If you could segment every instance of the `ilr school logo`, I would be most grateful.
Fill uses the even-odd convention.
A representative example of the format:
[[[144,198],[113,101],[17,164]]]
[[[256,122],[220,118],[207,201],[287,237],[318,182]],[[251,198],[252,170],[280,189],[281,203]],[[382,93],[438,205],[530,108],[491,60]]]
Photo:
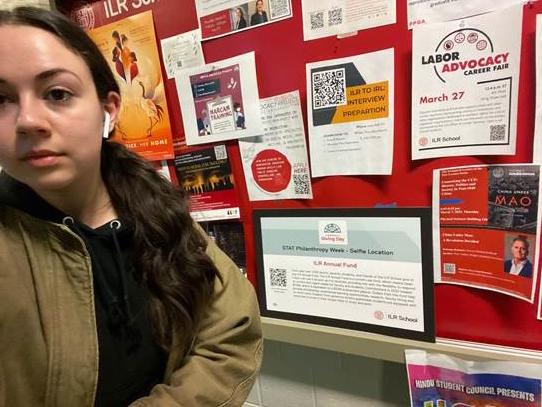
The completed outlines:
[[[474,76],[494,71],[504,70],[509,68],[509,52],[496,53],[492,42],[488,35],[480,30],[472,28],[463,28],[452,32],[447,35],[440,41],[435,50],[434,54],[424,55],[421,60],[422,65],[433,65],[434,72],[441,81],[445,83],[453,79],[464,79],[465,76]]]

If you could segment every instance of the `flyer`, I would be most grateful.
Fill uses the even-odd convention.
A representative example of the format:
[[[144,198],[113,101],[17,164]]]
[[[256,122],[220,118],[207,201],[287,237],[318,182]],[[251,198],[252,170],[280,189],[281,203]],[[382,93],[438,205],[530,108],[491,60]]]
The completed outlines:
[[[333,175],[391,175],[393,156],[394,98],[394,52],[391,48],[375,52],[346,58],[309,63],[306,67],[307,83],[307,102],[310,154],[311,158],[312,176],[317,177]]]
[[[164,64],[168,79],[173,79],[177,70],[193,67],[201,66],[205,64],[204,57],[201,45],[201,31],[198,29],[170,37],[161,40],[162,55]]]
[[[423,24],[449,21],[474,16],[508,7],[515,4],[525,3],[525,0],[407,0],[407,4],[408,24],[409,28]]]
[[[151,10],[104,26],[92,29],[88,33],[97,45],[108,62],[119,85],[122,97],[122,102],[119,121],[116,126],[115,140],[120,142],[151,161],[173,158],[173,146],[169,118],[168,107],[166,101],[160,63]]]
[[[250,201],[288,199],[312,199],[312,190],[303,122],[300,103],[299,92],[296,91],[260,100],[260,106],[264,131],[262,135],[239,140],[239,147]]]
[[[405,350],[405,357],[410,393],[411,407],[538,407],[542,405],[541,391],[542,385],[542,366],[538,364],[521,362],[501,361],[469,361],[442,354],[434,354],[419,350]]]
[[[542,162],[542,58],[542,15],[537,13],[536,18],[535,49],[536,73],[536,99],[535,122],[533,156],[533,162]]]
[[[242,273],[246,276],[247,267],[245,243],[245,236],[243,228],[243,224],[239,221],[215,221],[211,222],[202,222],[200,224],[207,234],[219,247],[223,251],[229,256],[239,268]]]
[[[483,165],[449,168],[434,171],[433,192],[433,225],[435,282],[457,284],[499,292],[533,303],[537,278],[540,234],[540,166],[532,164],[511,164],[507,165]]]
[[[427,341],[434,341],[433,312],[433,295],[431,261],[430,208],[410,208],[406,209],[354,209],[254,210],[254,224],[257,249],[260,310],[263,316],[314,323]]]
[[[179,186],[190,195],[190,212],[195,221],[207,221],[227,219],[238,219],[240,215],[238,198],[235,188],[235,184],[228,157],[226,146],[222,144],[211,147],[192,149],[175,157],[174,162],[175,170]]]
[[[346,34],[380,26],[396,23],[396,2],[392,0],[326,0],[322,1],[306,0],[302,0],[303,32],[305,41],[331,36]]]
[[[479,155],[514,155],[516,147],[517,104],[523,6],[516,6],[501,11],[461,20],[418,27],[413,30],[412,83],[412,159],[419,159],[450,156]]]
[[[292,11],[291,0],[196,0],[196,7],[199,21],[202,33],[203,40],[215,38],[286,19],[292,17]]]
[[[193,145],[261,135],[263,130],[260,114],[258,88],[254,56],[254,52],[245,54],[203,66],[178,71],[175,76],[187,145]]]

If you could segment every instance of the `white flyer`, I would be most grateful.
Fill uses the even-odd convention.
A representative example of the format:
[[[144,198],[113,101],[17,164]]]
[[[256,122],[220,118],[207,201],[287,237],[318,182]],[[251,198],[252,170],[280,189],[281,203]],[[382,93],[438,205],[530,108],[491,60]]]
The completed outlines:
[[[422,24],[449,21],[474,16],[504,8],[520,3],[524,3],[524,0],[407,0],[408,27],[411,28]]]
[[[177,71],[175,75],[178,95],[182,113],[185,136],[187,145],[194,145],[261,135],[263,130],[260,112],[258,88],[254,56],[254,51],[241,55],[202,66]]]
[[[365,29],[396,23],[396,2],[392,0],[328,0],[322,1],[306,0],[302,0],[303,25],[304,39],[306,41],[329,36],[345,34]]]
[[[306,65],[307,85],[307,101],[309,136],[312,176],[317,177],[335,175],[391,175],[393,158],[394,96],[394,49],[383,50],[351,57],[310,63]]]
[[[286,199],[312,199],[312,192],[310,174],[300,102],[299,92],[295,91],[260,100],[260,106],[264,131],[262,135],[239,140],[239,147],[250,201]]]
[[[536,99],[535,122],[534,138],[533,159],[534,164],[542,162],[542,71],[542,25],[542,15],[538,14],[536,17],[535,51],[536,55],[535,57],[536,61]]]
[[[205,63],[201,43],[201,31],[198,29],[170,37],[161,40],[162,55],[164,65],[168,79],[173,79],[177,70],[204,65]]]
[[[515,6],[504,10],[462,20],[418,27],[413,30],[412,81],[412,160],[450,156],[479,155],[514,155],[516,150],[516,135],[518,88],[523,6]]]
[[[210,39],[215,38],[275,22],[292,17],[292,11],[291,0],[195,0],[198,19],[204,41]]]

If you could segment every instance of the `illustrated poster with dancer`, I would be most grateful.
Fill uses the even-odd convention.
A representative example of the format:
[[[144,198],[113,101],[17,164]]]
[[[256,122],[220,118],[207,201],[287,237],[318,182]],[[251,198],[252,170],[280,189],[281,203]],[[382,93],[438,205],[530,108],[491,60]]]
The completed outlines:
[[[254,56],[252,52],[224,60],[215,62],[201,67],[189,68],[175,73],[176,82],[183,119],[183,123],[187,145],[194,145],[260,135],[264,131],[260,114],[259,98]]]
[[[123,101],[120,113],[120,119],[117,124],[115,140],[121,142],[131,149],[150,160],[160,160],[173,158],[173,146],[168,112],[153,22],[152,12],[148,11],[89,31],[89,35],[98,46],[108,62],[119,85]]]
[[[433,225],[435,282],[457,284],[499,292],[533,303],[537,277],[539,254],[540,228],[540,166],[532,164],[511,164],[507,165],[483,165],[449,168],[434,171],[433,192]]]

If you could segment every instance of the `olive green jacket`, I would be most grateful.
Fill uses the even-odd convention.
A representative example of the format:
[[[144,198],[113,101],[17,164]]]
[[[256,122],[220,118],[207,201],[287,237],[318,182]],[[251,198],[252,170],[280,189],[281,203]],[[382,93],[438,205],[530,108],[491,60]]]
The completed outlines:
[[[20,407],[33,406],[91,407],[94,403],[98,374],[98,348],[91,263],[89,255],[81,239],[65,226],[37,219],[10,207],[0,205],[0,406]],[[259,369],[262,353],[262,342],[258,308],[253,289],[234,264],[211,240],[207,251],[219,270],[215,283],[214,294],[189,353],[172,351],[169,356],[164,383],[156,386],[148,397],[137,400],[132,406],[241,406],[248,395]]]

